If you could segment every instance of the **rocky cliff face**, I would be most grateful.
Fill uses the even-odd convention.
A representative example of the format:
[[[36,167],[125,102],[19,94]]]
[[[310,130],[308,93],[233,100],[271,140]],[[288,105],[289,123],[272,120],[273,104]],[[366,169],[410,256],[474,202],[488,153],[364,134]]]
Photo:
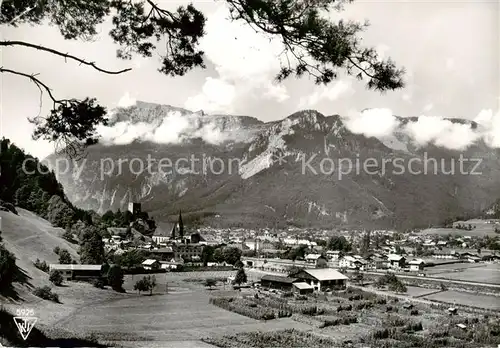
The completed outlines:
[[[68,196],[76,206],[101,212],[111,209],[124,209],[129,201],[138,201],[159,220],[167,220],[181,209],[188,216],[203,218],[208,224],[224,226],[270,226],[277,225],[326,226],[338,225],[390,227],[427,226],[467,211],[484,209],[500,196],[500,153],[479,142],[464,151],[453,151],[435,145],[417,146],[405,132],[396,130],[391,136],[368,137],[350,132],[339,115],[325,116],[313,110],[300,111],[280,121],[265,123],[251,117],[194,113],[175,107],[138,102],[135,106],[112,111],[111,126],[101,130],[103,141],[89,149],[88,157],[78,163],[59,163],[56,173]],[[477,164],[469,161],[460,173],[458,166],[459,156],[481,160],[479,168],[472,168]],[[416,120],[408,118],[401,122],[400,128]],[[448,173],[452,162],[456,167],[453,174]],[[470,175],[472,170],[482,171],[482,175]],[[50,161],[55,167],[57,158],[50,156]],[[463,120],[453,120],[476,127]]]

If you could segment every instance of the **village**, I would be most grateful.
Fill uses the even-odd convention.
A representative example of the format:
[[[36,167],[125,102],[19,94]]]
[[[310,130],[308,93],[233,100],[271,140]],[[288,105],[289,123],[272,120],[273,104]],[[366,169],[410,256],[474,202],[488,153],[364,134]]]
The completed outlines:
[[[181,211],[177,223],[159,223],[151,237],[141,236],[139,243],[127,238],[127,228],[108,227],[110,238],[103,238],[106,251],[119,255],[139,251],[143,257],[130,266],[148,273],[162,272],[197,271],[211,272],[244,269],[252,275],[253,283],[263,287],[288,291],[297,290],[301,292],[322,292],[334,289],[345,289],[348,281],[360,283],[365,277],[390,273],[407,277],[436,278],[482,283],[489,283],[488,279],[471,279],[458,276],[446,277],[447,267],[452,274],[456,265],[459,270],[465,265],[474,264],[478,267],[485,265],[498,265],[500,258],[499,251],[484,249],[484,238],[473,236],[421,236],[417,231],[403,234],[392,231],[341,231],[334,235],[325,231],[304,231],[291,229],[275,232],[267,229],[256,231],[199,229],[189,232],[183,223]],[[61,271],[65,280],[86,279],[100,276],[100,265],[83,265],[51,264],[49,269]],[[129,210],[133,215],[142,211],[140,203],[129,203]],[[224,256],[224,250],[231,250],[229,258]],[[132,231],[129,236],[141,235],[138,231]],[[234,277],[229,277],[226,282],[234,282]]]

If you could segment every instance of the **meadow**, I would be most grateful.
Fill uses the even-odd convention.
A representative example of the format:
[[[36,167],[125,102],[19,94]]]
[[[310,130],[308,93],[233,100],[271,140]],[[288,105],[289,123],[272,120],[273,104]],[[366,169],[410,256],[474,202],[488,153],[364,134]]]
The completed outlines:
[[[175,282],[169,282],[166,295],[164,278],[157,277],[158,285],[152,296],[145,294],[111,301],[93,306],[82,307],[57,323],[64,330],[84,332],[88,334],[94,333],[100,341],[109,342],[114,345],[137,347],[141,346],[196,347],[204,347],[200,340],[206,337],[221,334],[233,334],[238,332],[259,330],[270,331],[291,328],[308,329],[307,325],[299,323],[287,318],[269,324],[234,313],[230,312],[209,304],[209,295],[221,292],[217,290],[211,291],[196,283],[183,281]],[[134,293],[130,287],[133,283],[130,277],[125,284],[127,291]],[[232,293],[237,294],[232,290],[226,290]]]
[[[425,229],[419,232],[420,234],[425,235],[436,235],[445,236],[449,234],[456,236],[487,236],[485,235],[493,236],[498,235],[494,232],[495,224],[487,223],[491,220],[472,219],[472,220],[463,221],[459,221],[454,224],[460,223],[460,224],[476,226],[476,227],[469,231],[461,229],[453,228],[431,228]],[[496,225],[498,227],[500,225]]]
[[[437,293],[422,297],[423,299],[434,300],[445,302],[451,305],[456,304],[476,307],[500,311],[500,297],[476,294],[472,294],[464,292],[450,290]]]
[[[494,263],[487,264],[483,263],[479,264],[473,263],[461,263],[455,264],[442,265],[426,268],[425,273],[430,277],[435,277],[454,280],[460,280],[496,284],[500,284],[500,264],[492,264]]]

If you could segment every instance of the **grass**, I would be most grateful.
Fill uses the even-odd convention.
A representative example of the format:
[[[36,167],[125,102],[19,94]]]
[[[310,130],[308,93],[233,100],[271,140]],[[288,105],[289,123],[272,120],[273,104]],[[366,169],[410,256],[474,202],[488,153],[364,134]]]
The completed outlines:
[[[434,300],[446,302],[453,304],[453,303],[470,306],[478,307],[487,309],[498,310],[500,311],[500,297],[467,293],[450,290],[422,297],[425,299]]]
[[[60,330],[49,330],[48,332],[39,330],[35,325],[25,341],[18,332],[11,313],[3,308],[0,307],[0,323],[3,323],[0,327],[0,342],[5,345],[14,345],[18,347],[41,346],[48,347],[52,346],[56,347],[104,347],[104,345],[99,344],[96,339],[90,335],[87,336],[77,335]]]
[[[457,222],[466,225],[470,224],[477,227],[469,231],[455,228],[430,228],[420,231],[420,234],[425,235],[436,235],[445,236],[449,234],[456,236],[485,236],[487,235],[492,236],[496,235],[494,231],[495,225],[486,223],[490,220],[472,219],[474,220],[463,221]]]
[[[469,263],[467,264],[454,264],[438,266],[430,268],[426,272],[429,276],[454,280],[470,281],[495,284],[500,284],[500,264],[483,264]]]
[[[318,336],[312,333],[290,329],[286,330],[273,332],[251,332],[234,335],[229,335],[218,338],[212,338],[204,339],[204,341],[222,348],[236,348],[269,347],[307,347],[328,348],[333,347],[336,341],[330,338]]]
[[[15,254],[17,266],[25,271],[30,278],[33,285],[38,286],[50,285],[47,274],[34,266],[33,262],[38,258],[48,263],[58,263],[59,256],[52,252],[56,246],[69,251],[73,259],[79,260],[77,252],[76,246],[68,242],[61,237],[64,232],[62,228],[55,228],[47,221],[24,209],[17,208],[19,215],[15,215],[11,213],[0,211],[0,216],[2,219],[2,237],[5,245],[8,250]]]

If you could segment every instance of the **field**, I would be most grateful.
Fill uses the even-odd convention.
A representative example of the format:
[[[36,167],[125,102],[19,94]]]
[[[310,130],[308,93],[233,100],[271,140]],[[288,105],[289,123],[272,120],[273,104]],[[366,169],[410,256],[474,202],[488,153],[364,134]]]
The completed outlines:
[[[162,347],[208,347],[208,344],[202,344],[200,340],[205,337],[223,334],[231,334],[244,331],[264,330],[269,331],[289,328],[308,329],[307,325],[298,323],[288,318],[268,323],[252,319],[230,312],[209,304],[209,296],[214,293],[225,292],[217,290],[210,291],[195,283],[182,281],[176,282],[169,282],[168,293],[164,294],[165,286],[164,278],[157,277],[158,284],[156,293],[152,296],[144,295],[114,300],[95,306],[87,306],[78,310],[57,323],[58,327],[67,330],[75,330],[89,334],[93,332],[102,340],[109,341],[114,345],[128,345],[132,347],[144,346],[151,347],[155,346]],[[127,288],[134,282],[129,278],[126,283]],[[232,293],[236,291],[226,291]]]
[[[402,305],[407,300],[404,295],[399,299],[386,297],[382,292],[382,296],[357,289],[348,289],[348,291],[310,297],[306,300],[293,296],[280,296],[267,291],[258,292],[256,296],[238,296],[221,304],[230,302],[229,309],[251,313],[248,309],[254,308],[257,312],[261,306],[276,311],[292,313],[291,319],[310,325],[311,329],[306,332],[291,330],[268,333],[254,331],[238,335],[218,336],[207,341],[224,348],[277,347],[303,347],[307,346],[326,347],[348,346],[347,342],[351,343],[350,347],[395,348],[426,347],[444,346],[469,348],[496,345],[500,343],[499,323],[497,319],[491,321],[480,314],[476,315],[462,311],[456,316],[449,316],[445,307],[437,306],[426,300],[417,300],[412,308],[406,308]],[[456,328],[457,323],[464,323],[476,329],[463,331]],[[278,318],[265,321],[270,325]],[[451,292],[448,296],[455,296]]]
[[[422,297],[424,299],[434,300],[446,302],[452,304],[457,304],[477,307],[481,307],[487,309],[500,310],[500,297],[474,294],[455,291],[450,290]]]
[[[483,283],[500,284],[500,264],[491,264],[460,263],[454,264],[442,265],[426,268],[425,273],[430,277],[437,277],[446,279],[479,282]]]
[[[422,297],[425,295],[433,293],[437,291],[436,289],[432,289],[419,287],[413,286],[407,286],[407,291],[405,294],[411,297]]]
[[[477,227],[469,231],[455,228],[431,228],[425,229],[419,232],[420,234],[427,235],[446,235],[450,234],[454,235],[471,236],[484,236],[488,235],[490,236],[494,236],[497,234],[494,232],[495,224],[486,223],[491,220],[471,219],[473,220],[455,222],[458,223],[467,225],[470,224]]]

